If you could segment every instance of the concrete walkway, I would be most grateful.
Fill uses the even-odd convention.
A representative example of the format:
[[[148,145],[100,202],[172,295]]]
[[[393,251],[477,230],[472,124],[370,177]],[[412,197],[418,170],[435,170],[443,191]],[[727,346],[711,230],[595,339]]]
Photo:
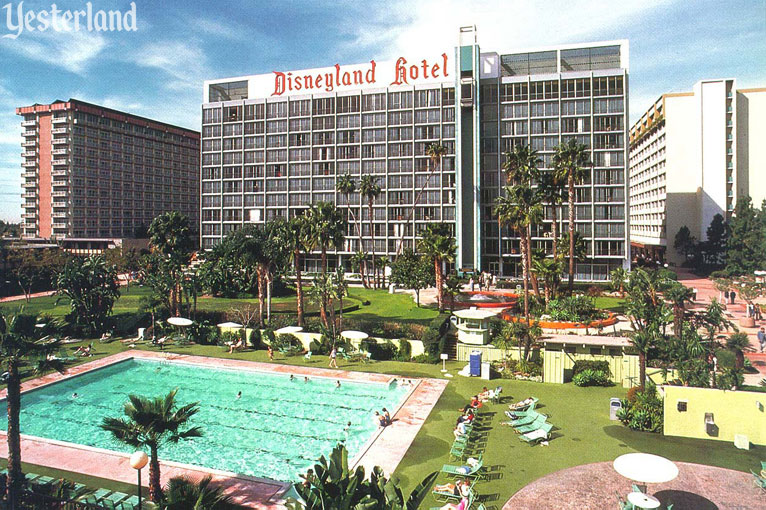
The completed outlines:
[[[514,494],[501,509],[506,510],[570,509],[611,510],[618,508],[618,494],[624,501],[631,490],[631,481],[615,472],[611,461],[584,465],[558,471],[537,479]],[[674,510],[763,510],[766,506],[766,498],[761,490],[754,486],[752,474],[727,469],[690,463],[675,462],[679,469],[679,476],[671,482],[660,484],[649,484],[647,492],[657,498],[662,503],[661,510],[672,502]]]

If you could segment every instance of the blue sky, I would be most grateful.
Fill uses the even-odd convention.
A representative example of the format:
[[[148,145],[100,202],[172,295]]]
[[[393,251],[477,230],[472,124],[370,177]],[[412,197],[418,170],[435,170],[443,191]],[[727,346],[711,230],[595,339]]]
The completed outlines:
[[[617,2],[565,0],[530,1],[404,0],[381,2],[264,1],[242,0],[219,2],[188,0],[183,2],[136,0],[138,31],[117,33],[25,32],[16,39],[0,38],[0,219],[18,221],[20,214],[20,119],[15,115],[14,107],[73,97],[198,130],[203,80],[229,76],[361,62],[449,49],[456,44],[458,26],[476,23],[480,46],[488,52],[557,44],[616,39],[630,40],[630,116],[633,121],[662,93],[687,90],[702,78],[735,77],[739,88],[766,86],[766,4],[765,0],[705,1],[675,0]],[[129,1],[92,0],[94,9],[129,9]],[[26,0],[24,10],[50,9],[50,2]],[[55,2],[61,10],[81,8],[81,2],[62,0]],[[0,10],[0,34],[8,33],[5,9]]]

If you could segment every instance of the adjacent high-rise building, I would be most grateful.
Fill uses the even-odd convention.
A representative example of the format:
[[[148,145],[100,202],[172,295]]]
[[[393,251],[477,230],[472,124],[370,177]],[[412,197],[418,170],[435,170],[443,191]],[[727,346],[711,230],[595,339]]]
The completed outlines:
[[[737,90],[735,79],[715,79],[696,82],[691,92],[663,94],[630,130],[630,206],[631,244],[637,257],[681,263],[684,257],[673,249],[674,237],[685,225],[698,240],[705,240],[707,228],[716,214],[720,214],[726,219],[730,218],[739,197],[750,196],[758,207],[766,197],[766,130],[762,122],[766,114],[766,88]]]
[[[551,170],[555,146],[572,138],[588,146],[593,164],[586,179],[576,186],[576,227],[586,242],[587,258],[576,265],[577,280],[606,280],[611,268],[628,265],[626,197],[628,46],[625,40],[507,52],[481,52],[474,27],[461,28],[459,47],[416,58],[407,55],[392,61],[254,75],[205,82],[202,110],[202,170],[201,245],[208,249],[245,223],[292,217],[318,201],[330,201],[349,211],[350,223],[345,245],[335,253],[337,263],[359,250],[392,257],[405,248],[413,248],[427,223],[445,222],[453,226],[458,242],[457,269],[483,270],[504,276],[521,275],[518,239],[512,231],[500,230],[492,208],[504,182],[502,167],[504,155],[515,144],[527,144],[539,152],[543,171]],[[366,201],[358,192],[347,195],[336,191],[337,177],[346,173],[358,183],[363,176],[374,176],[383,191],[374,201],[371,222]],[[531,229],[534,246],[549,245],[554,209],[547,207],[545,219]],[[434,142],[446,147],[446,154],[434,163],[426,150]],[[566,230],[567,205],[558,209],[559,232]],[[318,257],[307,257],[308,269],[317,268]]]
[[[23,197],[22,234],[23,238],[40,238],[61,240],[86,239],[118,239],[142,236],[155,216],[172,209],[188,216],[192,225],[197,225],[199,220],[199,133],[194,131],[77,100],[72,100],[18,107],[15,112],[23,118],[21,123],[23,131],[22,156]]]

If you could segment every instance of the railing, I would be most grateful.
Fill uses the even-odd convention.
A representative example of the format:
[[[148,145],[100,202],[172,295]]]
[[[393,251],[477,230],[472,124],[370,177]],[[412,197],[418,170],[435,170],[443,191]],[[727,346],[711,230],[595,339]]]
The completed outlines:
[[[22,491],[19,496],[19,500],[15,510],[36,510],[40,509],[71,510],[103,510],[104,507],[97,504],[92,504],[80,501],[69,500],[27,491]]]

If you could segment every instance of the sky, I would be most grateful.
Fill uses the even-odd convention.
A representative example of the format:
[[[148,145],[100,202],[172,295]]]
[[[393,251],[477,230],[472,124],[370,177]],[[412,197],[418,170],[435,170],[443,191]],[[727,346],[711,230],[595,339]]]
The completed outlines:
[[[21,126],[15,107],[75,98],[199,130],[203,80],[216,78],[391,59],[401,56],[450,51],[457,43],[459,26],[476,25],[481,51],[507,52],[532,47],[628,38],[630,45],[630,116],[632,124],[662,93],[690,90],[695,81],[708,78],[737,78],[737,88],[766,87],[766,0],[653,0],[612,2],[589,0],[414,0],[325,2],[320,0],[288,1],[234,0],[213,2],[198,0],[136,0],[136,32],[24,31],[16,38],[0,37],[0,220],[19,221],[21,210]],[[8,14],[14,26],[19,2],[0,3],[0,35],[9,35]],[[129,11],[130,1],[91,0],[93,9]],[[26,0],[22,6],[25,11],[52,10],[50,1]],[[84,1],[57,0],[58,10],[80,9]]]

